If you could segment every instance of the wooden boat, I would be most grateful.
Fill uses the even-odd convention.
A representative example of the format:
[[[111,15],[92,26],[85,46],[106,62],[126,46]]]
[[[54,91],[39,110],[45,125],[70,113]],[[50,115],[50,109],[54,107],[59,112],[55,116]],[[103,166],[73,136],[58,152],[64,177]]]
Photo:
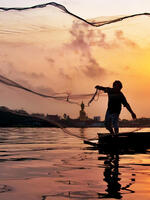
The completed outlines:
[[[150,149],[150,132],[129,132],[127,133],[121,133],[113,137],[109,134],[104,134],[98,133],[98,138],[97,142],[96,142],[85,140],[84,143],[92,146],[102,152],[117,152],[122,154],[127,153],[140,153],[145,152],[149,147]]]

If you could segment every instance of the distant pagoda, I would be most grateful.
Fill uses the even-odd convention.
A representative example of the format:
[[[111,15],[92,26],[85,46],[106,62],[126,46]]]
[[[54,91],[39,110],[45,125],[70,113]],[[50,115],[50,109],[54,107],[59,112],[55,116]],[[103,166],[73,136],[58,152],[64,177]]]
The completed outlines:
[[[80,106],[81,106],[81,109],[79,113],[79,117],[80,121],[86,121],[88,118],[85,111],[84,110],[85,106],[83,102],[83,100]]]

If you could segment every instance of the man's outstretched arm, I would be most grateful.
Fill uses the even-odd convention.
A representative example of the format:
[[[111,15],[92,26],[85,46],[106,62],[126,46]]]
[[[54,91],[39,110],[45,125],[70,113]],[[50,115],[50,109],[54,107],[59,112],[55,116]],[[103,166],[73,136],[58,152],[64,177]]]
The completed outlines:
[[[95,86],[96,89],[101,90],[105,92],[106,92],[110,89],[107,87],[105,87],[97,85],[98,86]]]

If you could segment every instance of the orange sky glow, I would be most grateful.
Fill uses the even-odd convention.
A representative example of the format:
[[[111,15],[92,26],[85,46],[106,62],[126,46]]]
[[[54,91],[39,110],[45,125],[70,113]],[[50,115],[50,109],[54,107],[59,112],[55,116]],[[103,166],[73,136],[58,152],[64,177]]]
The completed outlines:
[[[150,109],[149,105],[150,95],[149,91],[150,79],[150,50],[149,46],[150,42],[150,17],[139,17],[99,28],[92,27],[62,12],[56,8],[49,7],[40,10],[17,12],[0,12],[1,23],[0,40],[1,47],[0,56],[0,74],[1,74],[35,91],[47,94],[67,92],[75,94],[95,93],[94,87],[98,84],[111,87],[114,80],[121,80],[123,84],[123,91],[129,103],[139,118],[142,117],[150,117]],[[69,114],[72,118],[78,118],[80,107],[66,102],[45,99],[22,91],[18,89],[13,88],[0,84],[1,98],[1,105],[7,106],[13,109],[18,109],[22,108],[30,112],[39,112],[62,115],[65,113]],[[107,96],[100,96],[98,101],[92,103],[90,107],[86,108],[89,117],[100,115],[103,120],[107,104]],[[129,114],[124,107],[120,118],[126,118],[131,119]],[[100,20],[102,16],[97,16],[96,20]],[[80,98],[79,102],[83,101]]]

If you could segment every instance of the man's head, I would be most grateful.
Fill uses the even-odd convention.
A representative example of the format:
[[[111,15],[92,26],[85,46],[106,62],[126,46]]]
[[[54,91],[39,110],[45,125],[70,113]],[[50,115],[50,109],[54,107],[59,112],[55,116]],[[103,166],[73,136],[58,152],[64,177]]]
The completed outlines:
[[[113,82],[113,88],[114,88],[120,91],[122,88],[122,83],[118,80],[117,80]]]

